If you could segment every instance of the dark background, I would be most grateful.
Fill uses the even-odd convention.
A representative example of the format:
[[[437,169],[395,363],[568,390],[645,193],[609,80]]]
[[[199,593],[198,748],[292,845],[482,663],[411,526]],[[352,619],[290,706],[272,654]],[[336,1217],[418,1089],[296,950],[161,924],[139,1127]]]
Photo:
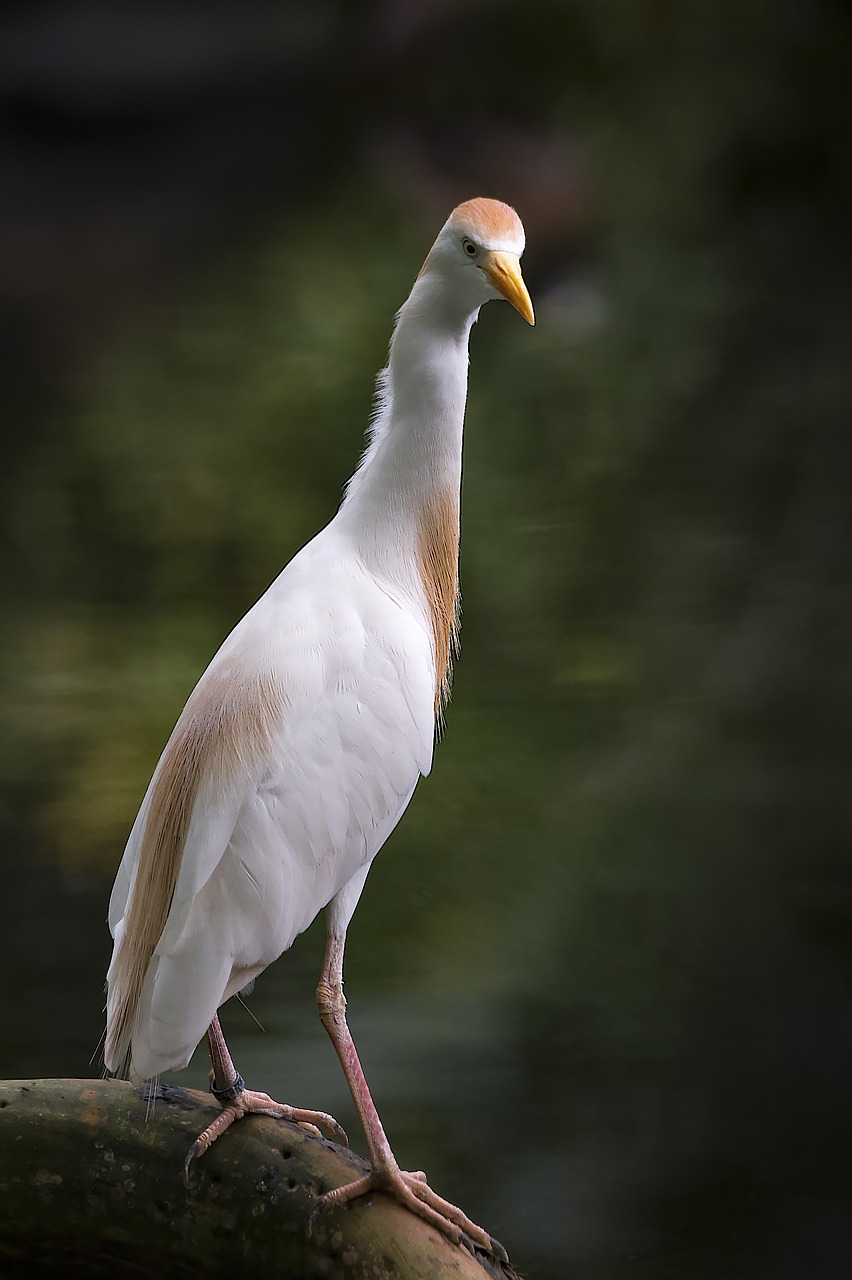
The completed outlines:
[[[452,205],[478,193],[509,200],[525,219],[535,331],[504,307],[487,307],[473,335],[463,511],[463,652],[436,766],[378,861],[350,932],[347,977],[351,1024],[397,1155],[494,1231],[529,1276],[591,1280],[827,1280],[852,1274],[849,1239],[852,902],[849,862],[850,590],[850,21],[846,7],[823,0],[620,3],[608,0],[337,3],[290,4],[30,4],[7,7],[0,32],[0,349],[3,365],[0,960],[0,1075],[97,1074],[110,883],[147,780],[181,705],[218,643],[286,561],[331,515],[357,456],[393,316]],[[345,1087],[312,1005],[323,940],[319,924],[259,981],[250,1009],[227,1008],[224,1026],[249,1083],[295,1104],[329,1109],[354,1128]],[[201,1084],[207,1069],[200,1052],[181,1080]]]

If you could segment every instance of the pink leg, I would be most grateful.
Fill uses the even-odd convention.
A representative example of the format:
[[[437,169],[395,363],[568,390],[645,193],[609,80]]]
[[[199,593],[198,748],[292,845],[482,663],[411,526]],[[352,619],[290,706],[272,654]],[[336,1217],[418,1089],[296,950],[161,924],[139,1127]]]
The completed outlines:
[[[326,1212],[372,1191],[380,1190],[389,1194],[441,1232],[454,1244],[465,1243],[464,1235],[481,1248],[508,1262],[508,1257],[500,1244],[467,1217],[461,1210],[432,1191],[423,1172],[403,1172],[395,1159],[371,1096],[345,1016],[346,1002],[343,992],[343,959],[345,936],[336,936],[330,929],[322,974],[317,990],[317,1001],[321,1019],[338,1054],[365,1136],[370,1155],[372,1168],[370,1173],[322,1196],[317,1207],[317,1212]]]
[[[249,1114],[259,1114],[294,1122],[317,1135],[321,1129],[335,1140],[348,1145],[346,1134],[333,1118],[325,1113],[294,1108],[274,1101],[266,1094],[246,1089],[244,1081],[235,1069],[217,1014],[206,1034],[212,1065],[210,1076],[212,1093],[222,1106],[222,1110],[212,1123],[195,1141],[187,1154],[185,1162],[185,1178],[188,1182],[192,1161],[204,1154],[211,1144],[236,1121]]]

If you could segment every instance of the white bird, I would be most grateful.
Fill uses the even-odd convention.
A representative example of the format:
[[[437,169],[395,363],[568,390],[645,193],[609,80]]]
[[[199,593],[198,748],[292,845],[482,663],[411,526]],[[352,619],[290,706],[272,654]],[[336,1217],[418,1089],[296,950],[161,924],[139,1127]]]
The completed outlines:
[[[321,1198],[323,1212],[376,1188],[390,1193],[457,1243],[465,1233],[483,1247],[500,1249],[490,1236],[430,1189],[423,1175],[402,1172],[393,1155],[365,1081],[345,1018],[343,967],[345,935],[374,858],[406,809],[419,777],[428,773],[457,638],[459,505],[470,330],[484,302],[503,296],[533,325],[533,308],[519,268],[525,233],[516,212],[501,202],[477,197],[457,207],[441,230],[395,323],[387,366],[380,374],[368,445],[333,520],[296,555],[226,639],[192,692],[156,767],[128,841],[111,896],[108,919],[115,944],[107,977],[106,1069],[140,1082],[185,1065],[205,1034],[212,1062],[211,1086],[223,1109],[187,1155],[186,1168],[234,1121],[249,1113],[268,1114],[346,1138],[331,1116],[287,1106],[246,1088],[230,1057],[216,1011],[278,958],[325,907],[328,946],[316,995],[320,1016],[340,1059],[369,1148],[372,1173]]]

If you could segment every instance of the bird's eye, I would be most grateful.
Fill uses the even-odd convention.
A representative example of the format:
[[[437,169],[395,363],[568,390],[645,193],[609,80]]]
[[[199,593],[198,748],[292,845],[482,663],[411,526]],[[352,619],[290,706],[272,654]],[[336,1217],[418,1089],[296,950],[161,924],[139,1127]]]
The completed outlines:
[[[476,256],[477,248],[475,244],[469,239],[465,238],[462,243],[464,250],[468,256],[472,257]]]

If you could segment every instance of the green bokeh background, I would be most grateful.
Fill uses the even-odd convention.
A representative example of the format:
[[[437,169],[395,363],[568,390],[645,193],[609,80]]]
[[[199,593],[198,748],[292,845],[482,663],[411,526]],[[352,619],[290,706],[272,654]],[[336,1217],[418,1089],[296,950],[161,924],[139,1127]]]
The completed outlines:
[[[847,1276],[850,1117],[849,598],[850,427],[848,14],[837,4],[537,3],[317,6],[315,26],[295,24],[280,49],[300,67],[261,93],[268,5],[222,21],[251,45],[246,83],[214,68],[169,95],[139,51],[132,110],[115,86],[85,96],[48,16],[11,32],[62,56],[27,93],[14,82],[9,178],[39,171],[43,200],[10,202],[3,334],[11,359],[5,410],[0,776],[2,847],[0,1070],[4,1076],[86,1074],[100,1034],[108,889],[143,790],[179,709],[219,642],[295,550],[329,519],[357,457],[392,319],[451,203],[479,190],[513,201],[528,224],[526,267],[539,322],[531,331],[506,307],[488,306],[473,334],[463,502],[463,649],[436,765],[376,864],[351,929],[346,982],[353,1032],[397,1155],[501,1237],[524,1273],[549,1280]],[[223,1022],[250,1083],[296,1104],[326,1108],[355,1128],[344,1084],[312,1005],[324,937],[320,921],[258,983],[248,1011],[229,1005]],[[170,38],[193,54],[204,44],[187,7]],[[548,143],[547,182],[513,161]],[[182,1081],[202,1084],[207,1068],[200,1051]]]

